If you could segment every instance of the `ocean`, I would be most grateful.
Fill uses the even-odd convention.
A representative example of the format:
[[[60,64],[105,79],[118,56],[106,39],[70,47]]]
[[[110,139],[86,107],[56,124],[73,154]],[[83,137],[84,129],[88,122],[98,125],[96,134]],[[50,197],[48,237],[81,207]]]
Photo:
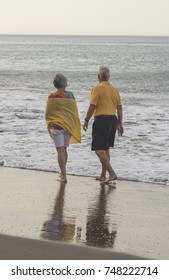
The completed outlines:
[[[68,89],[72,91],[76,98],[82,125],[88,107],[91,88],[98,83],[97,76],[99,66],[109,66],[111,73],[110,81],[120,92],[123,104],[123,115],[124,133],[123,137],[116,136],[115,147],[110,151],[112,166],[120,179],[163,184],[169,186],[169,61],[169,37],[140,37],[106,36],[47,36],[13,35],[0,35],[0,42],[0,162],[9,167],[15,167],[48,171],[58,171],[55,148],[47,132],[44,117],[47,96],[54,90],[52,82],[55,73],[61,73],[68,77]],[[87,132],[82,131],[82,144],[70,145],[68,151],[69,155],[67,169],[68,174],[87,176],[97,176],[100,172],[100,162],[90,147],[92,119]]]

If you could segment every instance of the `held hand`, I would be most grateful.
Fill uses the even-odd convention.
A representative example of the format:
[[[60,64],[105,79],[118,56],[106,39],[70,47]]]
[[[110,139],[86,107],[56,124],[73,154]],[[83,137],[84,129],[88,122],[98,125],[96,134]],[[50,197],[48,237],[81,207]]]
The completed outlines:
[[[88,127],[88,122],[86,120],[83,125],[83,130],[86,131],[87,131]]]
[[[122,136],[124,132],[123,125],[122,124],[118,124],[117,131],[118,129],[118,135],[121,136]]]

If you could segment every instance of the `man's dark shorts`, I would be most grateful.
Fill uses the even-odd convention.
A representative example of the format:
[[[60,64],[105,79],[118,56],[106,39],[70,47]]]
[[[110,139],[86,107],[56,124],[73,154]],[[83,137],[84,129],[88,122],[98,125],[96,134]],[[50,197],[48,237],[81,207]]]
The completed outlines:
[[[92,145],[91,149],[94,151],[99,150],[108,150],[109,148],[114,146],[115,137],[117,126],[117,117],[114,115],[102,115],[95,117],[95,119],[93,124],[92,133]]]

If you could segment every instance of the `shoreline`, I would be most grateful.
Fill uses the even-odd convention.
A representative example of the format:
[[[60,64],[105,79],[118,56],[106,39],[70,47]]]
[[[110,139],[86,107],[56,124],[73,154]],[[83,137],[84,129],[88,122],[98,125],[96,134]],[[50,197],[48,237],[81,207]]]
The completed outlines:
[[[160,182],[156,181],[158,182],[147,181],[134,179],[128,178],[118,177],[118,181],[133,182],[154,185],[169,186],[168,181]],[[2,160],[3,164],[2,165],[0,161],[0,167],[15,169],[27,170],[41,172],[45,172],[50,173],[59,174],[59,170],[58,172],[53,170],[42,169],[27,167],[22,167],[8,166],[4,165],[4,163]],[[96,176],[92,175],[85,175],[79,174],[67,173],[68,176],[81,177],[87,178],[91,178],[95,179]]]
[[[15,256],[19,256],[18,253],[23,258],[18,242],[25,240],[25,252],[30,256],[26,244],[35,244],[47,248],[45,244],[52,243],[54,247],[61,246],[66,249],[83,251],[98,250],[100,257],[105,253],[110,254],[112,258],[120,257],[135,256],[136,258],[153,259],[169,259],[169,240],[168,233],[169,229],[168,208],[169,189],[164,185],[118,180],[115,186],[100,186],[99,182],[92,177],[69,175],[67,184],[63,186],[57,180],[57,173],[44,171],[6,167],[0,166],[0,172],[1,179],[0,188],[0,210],[2,214],[1,221],[1,226],[0,239],[4,249],[0,256],[1,260],[11,249],[11,241],[14,246]],[[44,258],[50,255],[49,251],[43,254]],[[90,254],[85,253],[90,259]],[[96,253],[95,257],[99,257]],[[60,257],[55,255],[55,258]]]

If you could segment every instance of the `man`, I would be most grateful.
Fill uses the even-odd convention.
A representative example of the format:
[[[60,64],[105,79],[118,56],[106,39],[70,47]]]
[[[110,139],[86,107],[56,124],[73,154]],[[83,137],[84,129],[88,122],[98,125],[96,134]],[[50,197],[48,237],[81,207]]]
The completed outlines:
[[[102,165],[102,171],[98,179],[102,182],[108,183],[117,179],[117,176],[112,167],[110,163],[110,157],[109,148],[114,146],[114,144],[116,129],[118,130],[118,134],[122,136],[124,132],[122,122],[122,116],[123,118],[121,99],[118,90],[112,85],[108,81],[110,77],[110,73],[109,68],[103,66],[99,68],[98,79],[100,83],[93,88],[91,92],[90,105],[87,112],[83,126],[83,129],[86,131],[88,127],[88,122],[94,113],[94,121],[92,129],[92,145],[91,149],[95,152],[99,159]],[[109,176],[106,180],[106,172],[109,172]]]

